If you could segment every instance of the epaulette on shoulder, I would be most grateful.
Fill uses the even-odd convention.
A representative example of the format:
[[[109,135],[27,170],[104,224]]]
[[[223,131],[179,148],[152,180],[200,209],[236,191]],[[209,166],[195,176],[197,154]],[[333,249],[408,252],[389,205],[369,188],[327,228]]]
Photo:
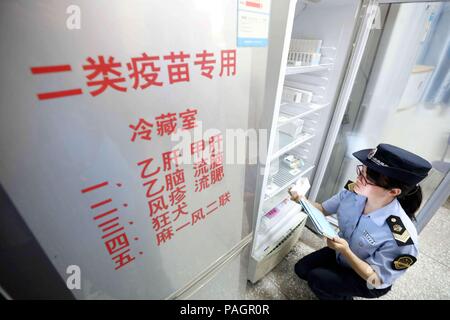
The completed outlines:
[[[399,216],[390,215],[386,220],[389,227],[398,246],[402,246],[411,245],[413,244],[413,241],[408,231],[401,220]]]
[[[344,187],[345,189],[349,191],[354,192],[353,190],[356,184],[353,181],[349,180],[348,181]]]

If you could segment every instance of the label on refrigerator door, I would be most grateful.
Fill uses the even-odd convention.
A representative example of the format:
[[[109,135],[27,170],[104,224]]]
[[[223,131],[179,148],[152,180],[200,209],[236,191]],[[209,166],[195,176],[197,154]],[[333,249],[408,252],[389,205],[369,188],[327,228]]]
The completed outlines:
[[[236,48],[235,34],[237,2],[222,0],[198,8],[183,0],[163,2],[134,1],[132,6],[120,0],[96,1],[77,1],[83,11],[80,29],[66,28],[66,9],[73,2],[68,0],[47,0],[43,1],[0,2],[3,26],[0,30],[1,45],[9,49],[1,52],[0,123],[0,185],[10,197],[16,208],[63,279],[68,265],[77,265],[81,271],[81,289],[72,292],[79,299],[102,298],[128,299],[132,298],[163,299],[184,286],[242,240],[245,165],[225,161],[226,131],[233,128],[248,129],[251,72],[250,51]],[[17,30],[12,38],[8,30]],[[49,9],[53,18],[47,19]]]
[[[268,42],[268,37],[270,14],[270,0],[238,0],[239,4],[238,11],[238,23],[237,46],[240,47],[266,47]]]

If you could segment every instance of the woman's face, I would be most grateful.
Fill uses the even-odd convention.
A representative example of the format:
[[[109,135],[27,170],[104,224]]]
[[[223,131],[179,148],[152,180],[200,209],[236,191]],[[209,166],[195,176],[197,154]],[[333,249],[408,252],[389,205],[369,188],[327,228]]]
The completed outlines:
[[[367,177],[366,169],[367,170],[366,166],[361,165],[357,167],[358,177],[357,175],[356,185],[353,191],[360,195],[373,198],[374,197],[382,197],[386,195],[387,190],[377,185]]]

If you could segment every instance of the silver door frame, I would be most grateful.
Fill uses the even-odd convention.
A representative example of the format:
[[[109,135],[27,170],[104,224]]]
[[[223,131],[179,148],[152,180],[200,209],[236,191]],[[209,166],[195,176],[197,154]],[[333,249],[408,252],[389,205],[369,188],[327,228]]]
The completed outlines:
[[[420,233],[431,219],[437,211],[445,202],[449,198],[450,194],[450,170],[442,180],[425,204],[420,210],[417,215],[416,222],[416,227],[418,232]]]

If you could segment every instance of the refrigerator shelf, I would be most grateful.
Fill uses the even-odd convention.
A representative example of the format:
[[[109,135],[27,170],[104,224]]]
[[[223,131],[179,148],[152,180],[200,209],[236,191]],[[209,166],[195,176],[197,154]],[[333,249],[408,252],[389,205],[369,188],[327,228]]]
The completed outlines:
[[[310,76],[314,74],[300,74],[301,77],[302,75],[302,80],[295,79],[285,80],[284,83],[284,87],[288,87],[290,88],[311,91],[313,94],[313,99],[315,99],[315,96],[319,94],[324,94],[326,91],[327,85],[325,84],[320,84],[311,82],[307,82],[304,78],[306,77],[304,76],[309,76],[310,79],[320,79],[324,82],[328,81],[327,77],[317,76],[319,77],[310,77]]]
[[[277,133],[279,137],[278,144],[278,148],[271,157],[271,161],[278,158],[279,157],[283,154],[287,152],[301,144],[311,139],[316,135],[313,134],[304,132],[299,135],[299,137],[295,138],[295,139],[284,133],[279,131],[277,131]]]
[[[313,72],[322,71],[330,69],[333,65],[333,63],[325,63],[321,64],[312,66],[290,66],[288,65],[286,69],[286,75],[290,75],[294,74],[305,73]]]
[[[301,118],[308,115],[313,113],[329,105],[328,103],[323,104],[309,103],[303,103],[299,104],[293,103],[288,104],[282,104],[280,107],[280,112],[278,120],[278,127],[286,124],[296,119]]]
[[[303,176],[314,168],[314,165],[306,165],[302,168],[298,174],[293,175],[289,172],[293,170],[284,165],[280,164],[279,172],[273,176],[272,189],[269,184],[268,184],[264,200],[265,201],[271,198],[276,195],[283,190],[284,190],[292,184],[296,182],[299,178]]]

